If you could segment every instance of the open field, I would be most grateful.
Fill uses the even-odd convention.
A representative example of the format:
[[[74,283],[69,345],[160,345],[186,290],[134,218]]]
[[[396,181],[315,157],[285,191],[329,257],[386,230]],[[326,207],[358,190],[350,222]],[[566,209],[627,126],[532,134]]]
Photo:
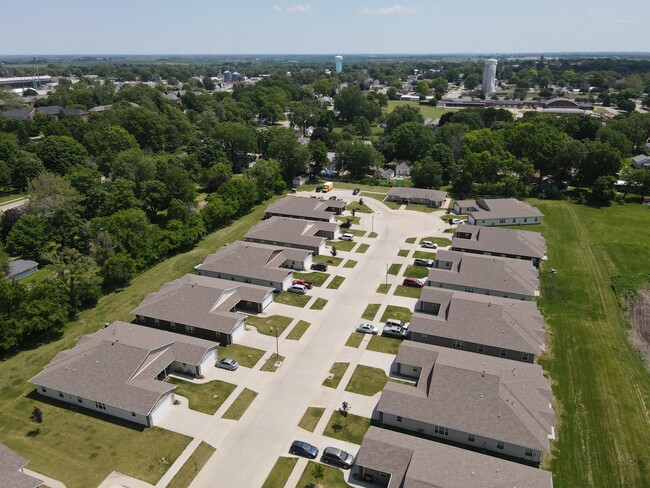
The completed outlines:
[[[130,425],[119,424],[78,412],[72,412],[63,404],[50,404],[26,395],[34,388],[26,381],[42,370],[58,352],[73,347],[80,337],[97,330],[105,323],[119,320],[132,321],[131,312],[147,294],[157,290],[164,284],[193,271],[193,267],[204,259],[206,255],[227,243],[242,239],[250,227],[260,220],[268,202],[254,208],[250,213],[226,227],[208,235],[192,250],[169,258],[134,278],[130,286],[101,298],[94,308],[81,312],[76,320],[68,324],[60,339],[43,344],[3,359],[0,380],[0,414],[4,420],[0,426],[0,441],[30,459],[29,467],[60,480],[70,487],[94,487],[114,469],[152,483],[156,482],[190,441],[186,437],[159,429],[148,429],[143,432]],[[35,430],[29,419],[29,413],[36,404],[43,410],[46,434],[27,438],[26,433]],[[160,457],[165,457],[167,464],[159,464]],[[151,446],[146,452],[142,451],[141,445]],[[72,451],[61,446],[78,446]]]
[[[420,105],[418,102],[414,101],[389,100],[388,105],[386,111],[388,113],[392,112],[397,106],[410,105],[419,108],[420,112],[424,119],[429,118],[439,118],[443,114],[447,112],[452,112],[457,110],[451,109],[445,109],[436,107],[429,105]]]
[[[541,271],[542,298],[537,302],[546,319],[548,352],[539,361],[551,375],[558,417],[558,440],[554,443],[550,464],[556,488],[583,487],[647,487],[650,476],[650,453],[647,448],[650,443],[650,376],[644,367],[642,358],[633,351],[627,340],[627,330],[611,285],[611,277],[617,275],[630,276],[646,272],[650,267],[650,226],[639,224],[649,219],[648,209],[637,204],[615,205],[609,208],[598,209],[557,201],[533,201],[545,215],[543,225],[534,227],[545,235],[549,249],[549,261]],[[557,274],[548,273],[551,267],[557,268]]]

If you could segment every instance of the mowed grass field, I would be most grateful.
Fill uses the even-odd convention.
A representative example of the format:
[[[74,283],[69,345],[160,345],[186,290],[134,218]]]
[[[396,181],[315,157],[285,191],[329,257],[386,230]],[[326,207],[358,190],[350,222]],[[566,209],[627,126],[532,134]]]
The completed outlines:
[[[96,487],[113,469],[155,484],[191,440],[187,437],[157,428],[142,431],[121,424],[90,417],[81,410],[71,411],[67,407],[46,403],[35,393],[29,394],[34,388],[26,381],[42,370],[58,352],[73,347],[81,336],[99,330],[104,323],[117,320],[132,321],[131,312],[148,293],[158,290],[163,284],[193,271],[193,267],[222,245],[242,238],[250,227],[259,221],[268,202],[254,208],[250,213],[230,225],[207,236],[191,251],[171,257],[138,276],[127,288],[101,298],[95,308],[80,313],[78,319],[68,325],[60,339],[0,360],[0,417],[0,441],[28,459],[30,468],[61,481],[69,487]],[[36,425],[28,420],[33,406],[38,406],[43,411],[45,434],[33,435]]]
[[[549,259],[541,271],[542,296],[538,303],[546,319],[548,332],[547,343],[548,350],[539,361],[551,377],[556,403],[558,440],[554,442],[550,463],[545,463],[553,471],[555,488],[593,487],[650,487],[650,375],[644,367],[643,361],[628,344],[624,319],[611,286],[611,277],[617,275],[636,275],[650,270],[650,211],[638,204],[614,205],[609,208],[598,209],[557,201],[532,201],[545,215],[543,225],[528,230],[541,230],[548,241]],[[552,267],[557,269],[557,275],[549,273]]]

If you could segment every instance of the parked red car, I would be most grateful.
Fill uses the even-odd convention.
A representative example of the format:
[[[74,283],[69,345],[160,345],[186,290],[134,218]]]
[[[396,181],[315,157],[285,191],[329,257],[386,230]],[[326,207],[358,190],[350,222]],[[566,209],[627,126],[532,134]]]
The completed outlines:
[[[303,279],[295,279],[292,281],[292,285],[296,285],[297,284],[305,286],[308,289],[312,289],[313,285],[313,283],[308,281],[306,281]]]
[[[420,288],[424,286],[423,282],[415,278],[414,278],[406,277],[403,282],[403,286],[407,286],[416,287]]]

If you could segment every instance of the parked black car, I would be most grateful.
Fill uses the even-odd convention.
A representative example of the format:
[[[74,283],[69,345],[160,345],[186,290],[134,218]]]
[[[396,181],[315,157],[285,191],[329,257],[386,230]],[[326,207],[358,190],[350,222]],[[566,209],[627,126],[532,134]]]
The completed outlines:
[[[328,268],[328,267],[327,263],[314,263],[311,265],[311,269],[313,270],[326,272]]]
[[[292,454],[310,458],[311,459],[315,459],[318,455],[319,450],[314,446],[308,443],[301,441],[297,440],[292,443],[288,453]]]

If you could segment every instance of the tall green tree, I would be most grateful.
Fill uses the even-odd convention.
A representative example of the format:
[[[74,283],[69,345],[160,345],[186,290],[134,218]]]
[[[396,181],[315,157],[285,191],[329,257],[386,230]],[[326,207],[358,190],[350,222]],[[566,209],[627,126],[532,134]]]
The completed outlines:
[[[427,156],[422,160],[415,163],[411,172],[411,178],[414,186],[419,188],[438,189],[442,184],[443,170],[441,164],[429,156]]]
[[[79,143],[70,137],[64,136],[48,136],[36,146],[36,153],[47,170],[64,176],[73,166],[83,166],[88,158],[87,150]]]
[[[384,161],[383,155],[370,144],[365,144],[363,141],[355,140],[353,141],[341,141],[336,148],[336,159],[338,167],[342,171],[349,171],[351,179],[360,179],[370,172],[372,168],[383,165]]]

